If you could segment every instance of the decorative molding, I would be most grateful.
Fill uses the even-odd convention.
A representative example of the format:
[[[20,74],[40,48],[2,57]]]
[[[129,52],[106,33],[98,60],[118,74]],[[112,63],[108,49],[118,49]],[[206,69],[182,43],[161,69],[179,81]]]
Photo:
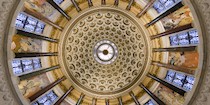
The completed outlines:
[[[7,41],[4,39],[8,39],[6,37],[8,33],[9,28],[12,17],[12,16],[14,13],[14,9],[16,9],[17,5],[20,0],[0,0],[0,35],[0,49],[4,49],[2,50],[0,50],[0,101],[2,105],[16,105],[21,104],[21,103],[18,97],[17,98],[17,94],[13,94],[14,88],[10,88],[12,87],[11,82],[11,78],[7,78],[10,77],[9,72],[6,68],[8,68],[7,65],[7,60],[3,60],[5,59],[5,52],[8,50],[5,48]]]
[[[204,58],[203,62],[204,64],[202,70],[202,74],[201,76],[202,80],[200,80],[197,86],[197,89],[194,94],[193,98],[191,98],[191,102],[188,104],[193,105],[208,105],[210,101],[210,55],[210,36],[210,1],[208,0],[191,0],[191,2],[197,13],[197,15],[199,19],[200,23],[202,23],[201,29],[202,29],[204,50]]]

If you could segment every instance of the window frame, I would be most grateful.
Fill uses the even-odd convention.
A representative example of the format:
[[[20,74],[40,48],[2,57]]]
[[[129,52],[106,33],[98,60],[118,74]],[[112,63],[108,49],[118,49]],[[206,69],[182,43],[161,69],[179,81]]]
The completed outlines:
[[[12,63],[12,68],[13,74],[19,76],[33,72],[40,70],[43,66],[41,60],[41,58],[37,57],[38,58],[34,58],[22,59],[13,59],[11,63]],[[20,67],[22,72],[20,73],[15,73],[14,68],[18,68],[13,66],[13,61],[19,61],[20,62],[20,66],[22,67]],[[24,67],[23,61],[25,60],[28,61],[26,60],[31,60],[32,64],[31,62],[32,66],[32,69],[28,70],[25,70]],[[39,68],[35,68],[35,64],[34,61],[35,59],[39,59],[39,63],[40,67]]]
[[[165,78],[164,76],[164,81],[177,87],[185,91],[191,91],[193,87],[195,82],[195,77],[193,75],[189,75],[181,72],[175,71],[171,69],[170,68],[167,72]],[[176,85],[174,82],[176,75],[177,74],[181,74],[185,76],[181,86]],[[188,80],[185,80],[189,77],[192,77],[194,80],[193,79],[193,84],[190,83],[192,87],[189,89],[187,89],[183,86],[188,83],[185,82]],[[173,77],[172,81],[170,81],[166,79],[168,75],[168,72],[171,71],[175,73]],[[181,79],[180,81],[182,81]]]
[[[46,28],[47,24],[41,20],[37,19],[37,18],[30,15],[24,12],[20,12],[20,14],[19,12],[15,20],[15,28],[18,29],[31,33],[39,34],[39,35],[44,33],[45,28]],[[35,27],[34,25],[34,30],[32,31],[27,31],[29,30],[25,29],[25,26],[28,24],[26,24],[28,20],[28,19],[32,19],[36,21],[37,21]],[[17,22],[18,19],[20,22],[20,18],[19,20],[18,17],[21,13],[22,15],[26,16],[26,19],[24,20],[23,27],[18,27]],[[42,31],[40,32],[37,31],[37,29],[42,29]],[[44,26],[44,27],[39,27],[38,25],[40,24]]]
[[[45,100],[44,104],[45,102],[50,101],[52,103],[49,105],[54,105],[59,99],[59,95],[57,95],[55,91],[52,89],[48,91],[47,92],[40,96],[35,100],[32,102],[31,101],[31,105],[35,105],[38,104],[39,105],[44,103],[41,103],[39,103],[39,101],[40,99],[47,98],[46,101]],[[53,101],[50,99],[52,97],[48,98],[50,97],[48,95],[52,92],[56,97]]]
[[[176,47],[189,46],[195,46],[199,44],[200,43],[199,34],[197,29],[192,28],[192,29],[185,30],[180,32],[169,35],[168,39],[169,39],[170,46],[172,47]],[[180,44],[180,40],[178,36],[180,35],[180,37],[183,33],[187,33],[187,39],[189,43],[190,44]],[[195,31],[197,34],[193,37],[190,36],[190,32],[193,32],[191,31]],[[176,44],[171,44],[174,43],[172,39],[174,37],[176,37],[176,40],[179,40],[177,42],[179,43]],[[191,40],[196,37],[198,40],[198,42],[196,43],[192,43]]]

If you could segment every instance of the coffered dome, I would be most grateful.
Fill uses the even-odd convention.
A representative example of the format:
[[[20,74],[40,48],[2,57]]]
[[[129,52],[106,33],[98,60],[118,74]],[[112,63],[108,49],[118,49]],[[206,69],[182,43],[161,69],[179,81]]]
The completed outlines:
[[[202,13],[198,12],[196,5],[204,1],[172,0],[18,0],[14,6],[6,4],[16,2],[2,0],[2,7],[9,8],[13,7],[7,26],[8,28],[2,36],[0,36],[1,48],[5,48],[0,53],[0,57],[4,56],[0,62],[0,68],[5,71],[3,77],[7,80],[2,79],[3,82],[0,81],[0,93],[7,86],[1,86],[2,83],[8,83],[9,90],[14,98],[13,100],[4,95],[2,99],[8,105],[16,104],[31,105],[129,105],[182,105],[199,103],[199,99],[197,94],[201,86],[204,86],[201,80],[208,80],[208,74],[205,68],[208,62],[207,49],[209,43],[206,38],[210,37],[205,35],[204,21],[200,18]],[[202,6],[209,9],[209,4],[205,2]],[[204,93],[208,93],[203,89]],[[10,99],[10,103],[6,101]]]
[[[125,94],[125,91],[131,91],[134,87],[138,86],[139,81],[142,81],[142,77],[143,73],[148,72],[149,68],[145,68],[149,65],[149,58],[151,58],[151,51],[148,37],[141,27],[136,17],[124,10],[121,10],[114,7],[96,7],[79,14],[74,20],[68,24],[70,25],[64,35],[61,39],[60,48],[61,54],[60,59],[63,60],[64,71],[76,87],[85,93],[95,97],[105,98],[114,97],[118,97],[123,94]]]

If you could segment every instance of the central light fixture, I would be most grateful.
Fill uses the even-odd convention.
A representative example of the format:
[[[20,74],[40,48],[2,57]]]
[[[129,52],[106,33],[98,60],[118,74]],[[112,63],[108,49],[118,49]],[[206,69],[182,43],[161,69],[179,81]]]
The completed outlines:
[[[118,51],[116,45],[112,42],[108,40],[104,40],[97,42],[97,43],[94,48],[94,57],[97,62],[101,64],[109,64],[113,63],[116,59],[118,54]]]

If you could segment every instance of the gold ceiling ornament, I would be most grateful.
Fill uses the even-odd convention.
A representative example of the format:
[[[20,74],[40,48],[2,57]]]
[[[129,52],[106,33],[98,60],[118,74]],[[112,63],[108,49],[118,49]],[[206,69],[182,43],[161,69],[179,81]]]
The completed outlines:
[[[59,57],[63,72],[77,89],[87,95],[98,98],[115,98],[126,94],[138,85],[145,78],[145,74],[148,72],[151,59],[151,48],[152,46],[149,39],[149,35],[146,35],[146,29],[144,29],[144,26],[141,26],[137,18],[132,14],[120,9],[111,7],[96,7],[83,12],[74,18],[68,25],[69,25],[61,39],[63,39],[59,46]],[[95,58],[94,55],[101,55],[96,53],[97,48],[104,51],[101,52],[102,55],[97,57],[103,60],[110,62],[108,63],[102,63]],[[99,47],[105,44],[112,49],[101,48]],[[105,55],[112,53],[110,59]]]

